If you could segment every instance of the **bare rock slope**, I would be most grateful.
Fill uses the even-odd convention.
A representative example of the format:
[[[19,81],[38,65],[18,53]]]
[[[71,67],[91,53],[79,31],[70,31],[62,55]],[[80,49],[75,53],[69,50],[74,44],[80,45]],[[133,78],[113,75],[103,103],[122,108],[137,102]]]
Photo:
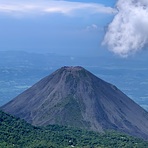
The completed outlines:
[[[39,126],[45,126],[50,124],[54,124],[65,125],[83,128],[90,130],[97,131],[101,132],[105,130],[115,130],[127,133],[131,135],[148,139],[148,113],[113,85],[106,82],[100,79],[85,69],[81,67],[77,66],[78,67],[63,67],[59,69],[50,75],[44,78],[27,90],[2,107],[1,108],[3,111],[11,114],[21,118],[34,125]]]

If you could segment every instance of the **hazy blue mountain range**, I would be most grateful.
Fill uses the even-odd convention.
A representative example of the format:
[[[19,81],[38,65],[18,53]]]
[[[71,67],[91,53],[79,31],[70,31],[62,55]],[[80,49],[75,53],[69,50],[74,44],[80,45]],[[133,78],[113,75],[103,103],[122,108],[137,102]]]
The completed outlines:
[[[148,95],[147,91],[148,85],[148,69],[146,65],[146,58],[140,59],[138,58],[122,59],[115,57],[110,57],[106,58],[105,56],[95,57],[69,56],[53,54],[54,53],[44,54],[30,53],[18,51],[1,51],[0,54],[0,105],[2,105],[9,101],[17,95],[34,84],[36,82],[42,78],[48,75],[58,68],[64,65],[74,65],[72,66],[79,65],[85,67],[99,77],[109,82],[114,84],[118,87],[131,98],[146,109],[148,109]]]

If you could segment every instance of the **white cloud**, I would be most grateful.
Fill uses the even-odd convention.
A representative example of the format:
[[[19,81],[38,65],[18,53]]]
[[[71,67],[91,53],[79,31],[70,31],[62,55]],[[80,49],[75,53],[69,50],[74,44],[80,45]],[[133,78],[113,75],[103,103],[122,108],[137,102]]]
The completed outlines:
[[[148,43],[148,0],[119,0],[117,3],[116,8],[117,6],[118,11],[117,15],[114,17],[113,21],[109,24],[108,29],[104,38],[104,42],[103,43],[107,45],[109,49],[110,50],[116,54],[121,55],[119,56],[127,57],[127,56],[143,49]]]
[[[99,27],[95,24],[91,24],[93,25],[87,26],[85,30],[87,31],[98,30]]]
[[[104,6],[104,5],[93,3],[72,2],[65,1],[48,0],[33,0],[27,1],[13,0],[0,0],[0,13],[6,13],[11,15],[20,14],[24,15],[27,14],[34,13],[32,14],[37,14],[42,13],[40,14],[57,13],[61,13],[67,15],[73,16],[74,15],[81,15],[81,13],[76,13],[80,11],[83,12],[83,11],[91,14],[104,13],[110,14],[115,13],[115,10],[113,8]]]

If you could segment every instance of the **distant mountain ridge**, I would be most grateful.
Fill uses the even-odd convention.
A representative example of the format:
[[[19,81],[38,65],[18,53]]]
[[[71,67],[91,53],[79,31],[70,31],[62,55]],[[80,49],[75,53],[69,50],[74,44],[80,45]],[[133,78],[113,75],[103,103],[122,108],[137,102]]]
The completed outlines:
[[[51,124],[67,125],[68,126],[79,127],[90,130],[101,132],[105,130],[111,130],[111,129],[127,133],[131,135],[148,139],[148,113],[124,94],[115,86],[104,81],[100,79],[85,69],[79,66],[74,67],[63,67],[59,69],[50,75],[44,78],[27,90],[21,94],[5,105],[0,108],[6,112],[21,118],[34,125],[39,126],[45,126]]]

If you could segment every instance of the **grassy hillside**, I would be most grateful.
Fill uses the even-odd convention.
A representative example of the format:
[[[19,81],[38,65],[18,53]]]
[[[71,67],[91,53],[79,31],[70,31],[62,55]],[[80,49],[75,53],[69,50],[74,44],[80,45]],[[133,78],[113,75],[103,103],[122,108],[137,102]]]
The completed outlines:
[[[100,134],[93,132],[67,127],[55,125],[51,125],[46,127],[36,127],[32,126],[24,121],[13,117],[0,111],[0,147],[7,148],[50,148],[71,148],[69,147],[81,148],[85,147],[86,148],[116,148],[120,147],[125,148],[147,148],[148,146],[148,142],[119,133],[115,132],[107,132],[104,134]]]

